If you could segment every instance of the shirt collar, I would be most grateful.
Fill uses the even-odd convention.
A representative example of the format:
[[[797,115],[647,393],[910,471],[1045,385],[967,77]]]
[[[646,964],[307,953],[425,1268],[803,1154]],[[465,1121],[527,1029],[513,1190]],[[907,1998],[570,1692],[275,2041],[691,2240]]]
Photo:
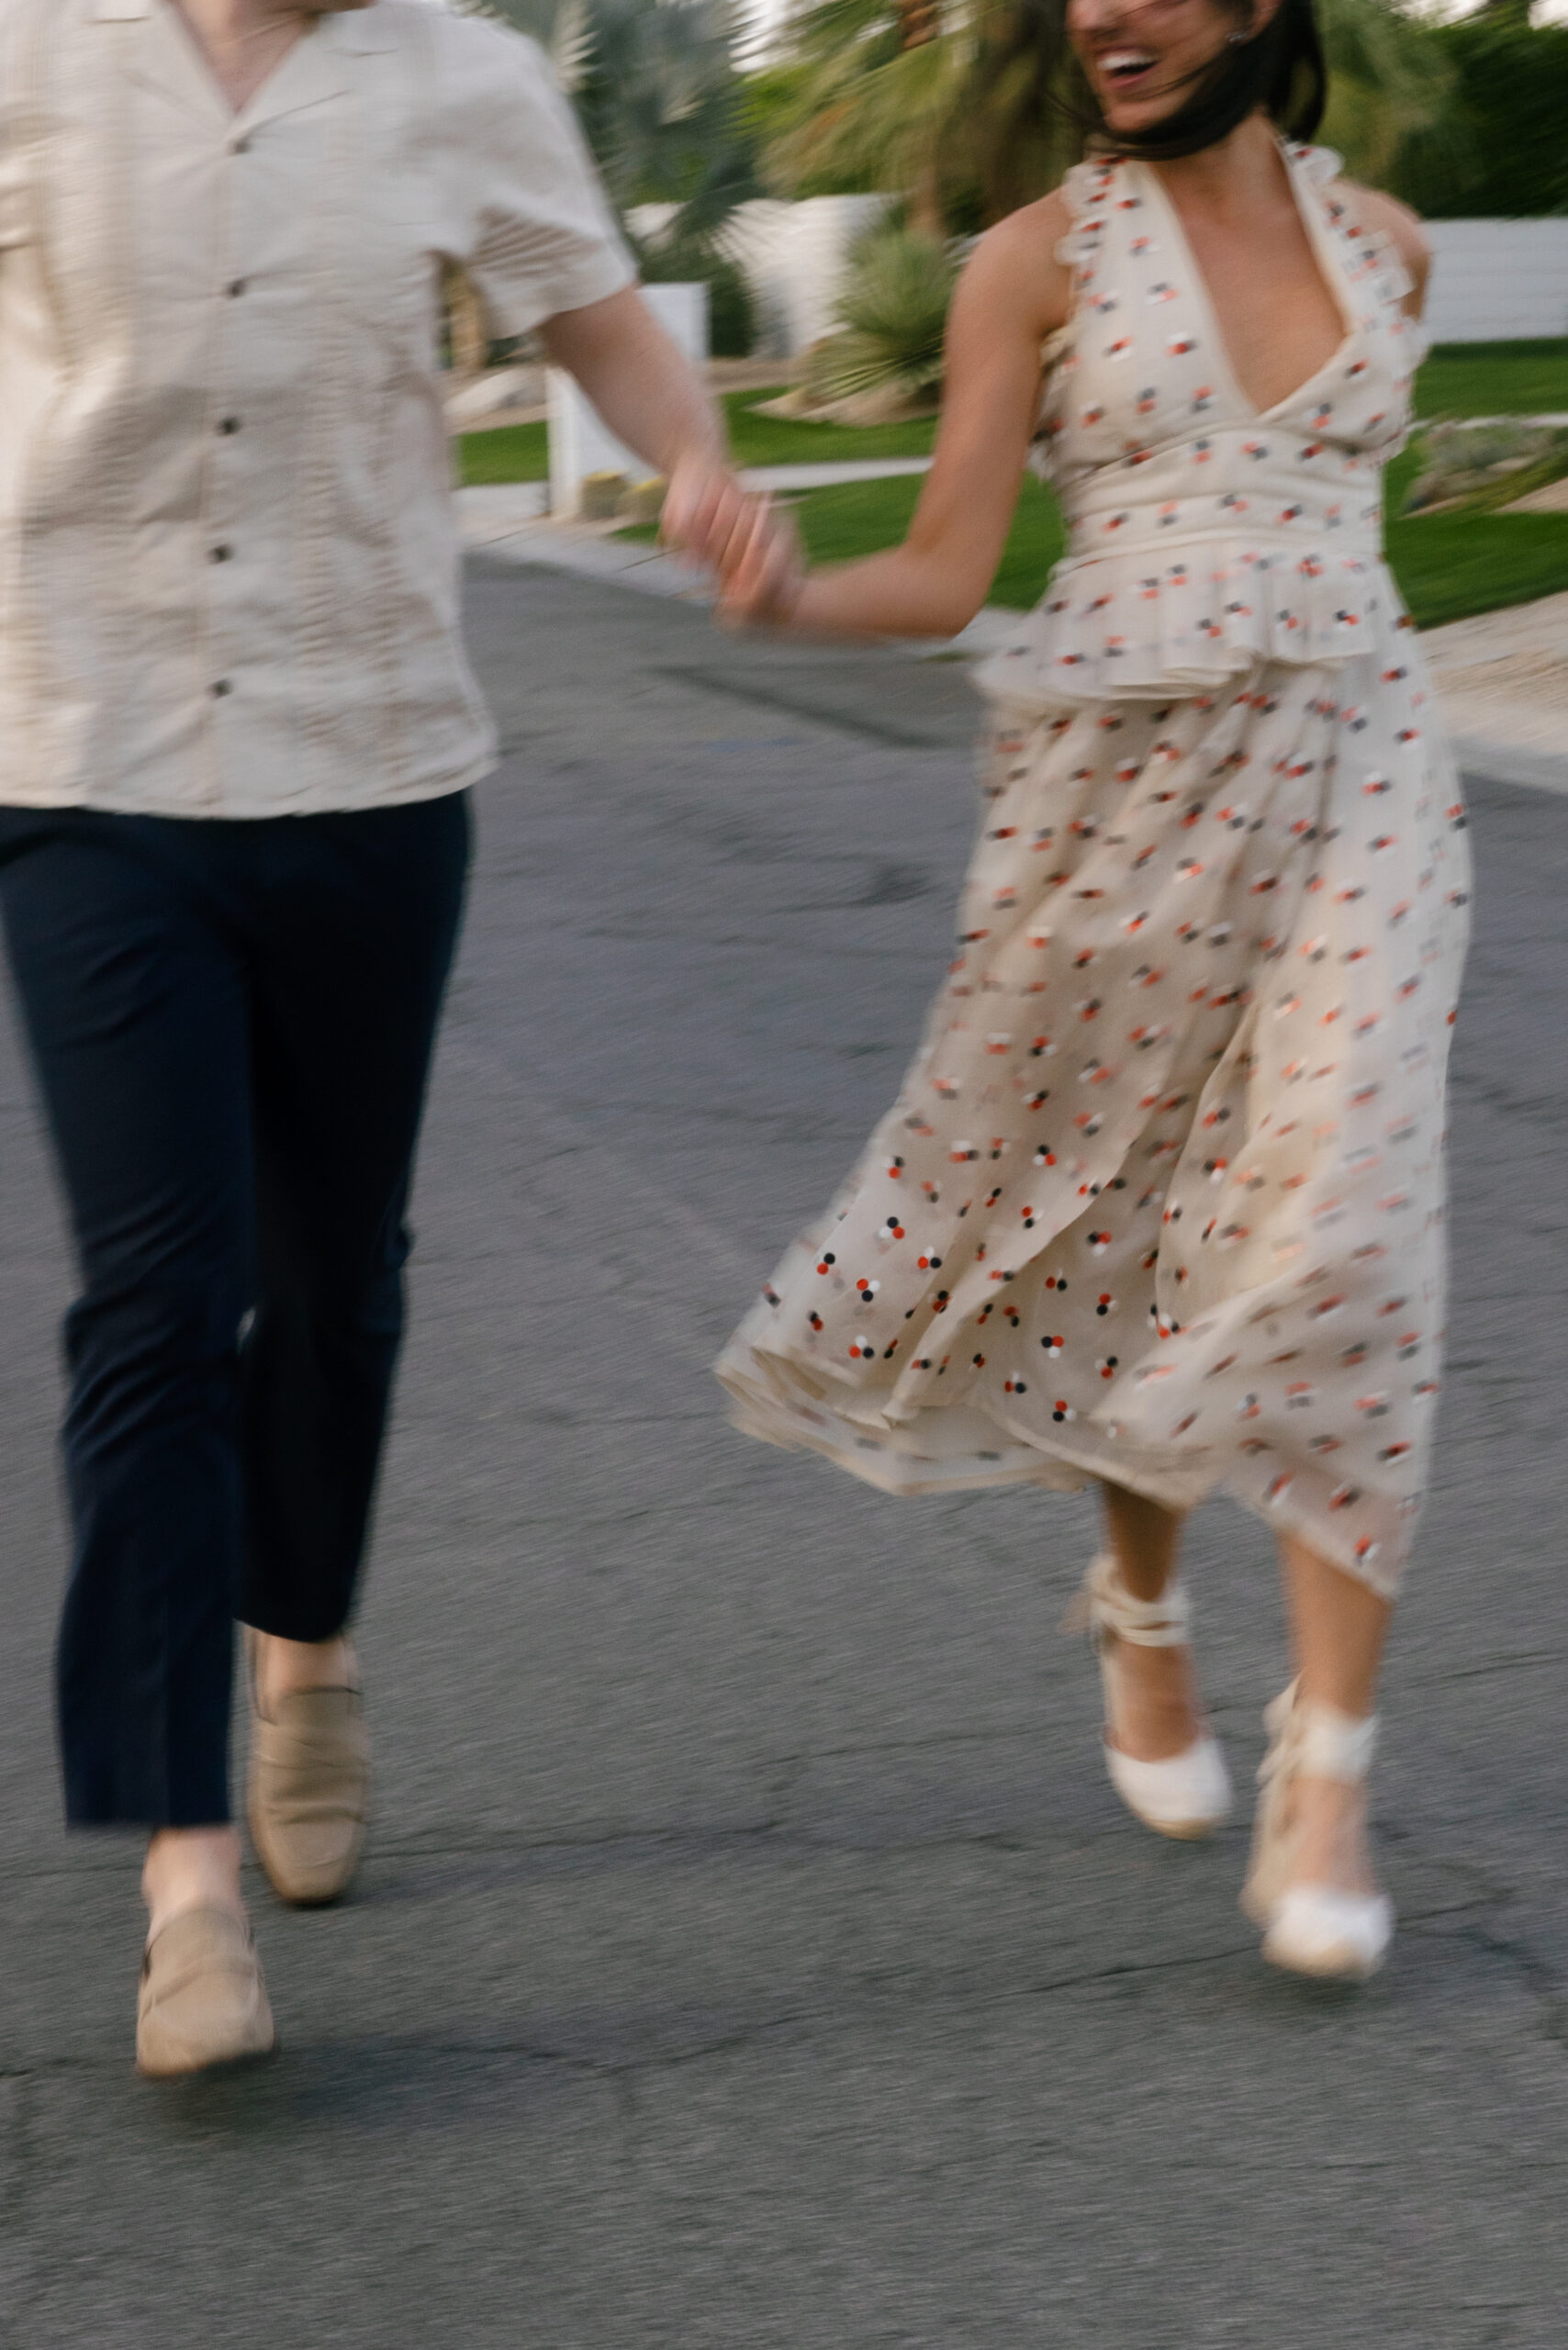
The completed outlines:
[[[320,27],[321,36],[337,49],[363,53],[391,51],[399,46],[391,11],[377,4],[367,8],[336,10],[323,17]]]
[[[338,50],[367,53],[394,50],[398,44],[386,10],[376,5],[367,9],[335,10],[323,17],[319,28],[320,35]],[[148,19],[159,13],[160,0],[94,0],[91,15],[95,21],[132,21]]]

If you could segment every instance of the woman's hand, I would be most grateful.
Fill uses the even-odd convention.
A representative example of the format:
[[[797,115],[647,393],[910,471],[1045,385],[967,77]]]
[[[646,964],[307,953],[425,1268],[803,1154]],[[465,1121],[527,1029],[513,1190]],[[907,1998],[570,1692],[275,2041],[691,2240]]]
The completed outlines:
[[[719,616],[739,624],[784,625],[792,618],[805,585],[804,567],[793,522],[766,497],[747,496],[728,469],[693,459],[678,465],[666,498],[661,532],[663,538],[713,571],[719,583]]]

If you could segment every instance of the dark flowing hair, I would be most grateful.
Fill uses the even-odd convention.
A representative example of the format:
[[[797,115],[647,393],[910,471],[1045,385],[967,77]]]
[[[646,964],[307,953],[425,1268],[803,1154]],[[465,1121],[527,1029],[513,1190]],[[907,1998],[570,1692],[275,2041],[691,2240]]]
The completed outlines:
[[[1215,145],[1260,106],[1283,135],[1309,140],[1324,117],[1328,75],[1312,0],[1283,0],[1270,23],[1254,34],[1251,0],[1221,0],[1237,18],[1240,39],[1226,43],[1172,114],[1142,135],[1111,137],[1067,34],[1068,0],[1005,0],[981,46],[977,67],[979,102],[968,120],[985,126],[984,151],[973,158],[993,211],[1011,209],[1050,185],[1086,148],[1111,149],[1150,161],[1173,160]]]

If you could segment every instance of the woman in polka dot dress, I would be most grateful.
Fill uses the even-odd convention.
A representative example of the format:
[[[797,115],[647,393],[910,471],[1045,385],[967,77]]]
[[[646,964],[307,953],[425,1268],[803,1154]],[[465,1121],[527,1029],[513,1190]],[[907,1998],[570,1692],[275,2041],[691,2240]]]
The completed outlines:
[[[1195,1688],[1175,1558],[1182,1515],[1217,1488],[1260,1512],[1280,1538],[1299,1671],[1267,1717],[1273,1734],[1244,1905],[1265,1929],[1264,1955],[1298,1971],[1358,1977],[1381,1963],[1393,1923],[1367,1855],[1364,1795],[1379,1652],[1425,1485],[1442,1333],[1444,1064],[1466,933],[1467,867],[1457,789],[1414,638],[1380,552],[1380,471],[1406,431],[1426,248],[1410,215],[1339,178],[1337,158],[1305,145],[1323,96],[1310,0],[1067,0],[1064,28],[1105,121],[1097,158],[981,241],[954,301],[946,405],[935,465],[904,546],[808,577],[765,516],[730,509],[695,521],[737,614],[823,631],[950,633],[971,616],[994,572],[1029,444],[1063,500],[1070,546],[1043,603],[980,673],[991,709],[980,825],[948,975],[909,1079],[827,1220],[787,1256],[719,1365],[741,1427],[781,1445],[812,1447],[895,1494],[1003,1483],[1103,1487],[1109,1536],[1083,1603],[1106,1675],[1106,1761],[1128,1806],[1162,1833],[1199,1835],[1225,1815],[1230,1789]],[[1283,125],[1263,102],[1295,94]]]

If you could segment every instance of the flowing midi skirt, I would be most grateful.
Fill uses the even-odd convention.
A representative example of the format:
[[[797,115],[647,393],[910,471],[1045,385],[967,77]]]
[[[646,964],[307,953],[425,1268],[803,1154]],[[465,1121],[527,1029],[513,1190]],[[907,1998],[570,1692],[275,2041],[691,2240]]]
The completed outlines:
[[[980,834],[963,891],[953,959],[904,1085],[829,1214],[790,1249],[720,1359],[737,1426],[775,1444],[812,1449],[889,1492],[912,1494],[1022,1483],[1071,1488],[1101,1476],[1181,1510],[1221,1488],[1386,1595],[1396,1586],[1421,1503],[1439,1380],[1445,1287],[1444,1071],[1468,924],[1469,865],[1456,778],[1430,709],[1418,654],[1410,651],[1309,666],[1271,661],[1218,692],[992,713],[984,753]]]

